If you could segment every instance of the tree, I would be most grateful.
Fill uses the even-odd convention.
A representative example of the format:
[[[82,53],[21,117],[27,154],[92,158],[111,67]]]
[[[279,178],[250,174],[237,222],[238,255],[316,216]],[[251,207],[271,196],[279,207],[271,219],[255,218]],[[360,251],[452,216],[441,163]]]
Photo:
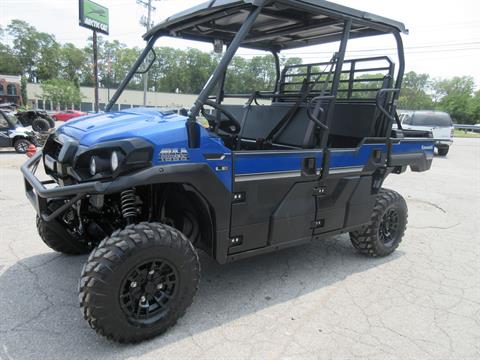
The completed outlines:
[[[5,74],[16,75],[21,74],[22,68],[15,56],[12,52],[9,46],[0,43],[0,73]]]
[[[28,102],[27,87],[27,80],[25,76],[22,76],[21,79],[21,94],[24,107],[25,105],[26,107]]]
[[[59,59],[61,67],[60,72],[61,77],[65,79],[73,81],[77,86],[83,81],[84,81],[89,69],[88,64],[87,57],[84,51],[78,48],[74,45],[70,43],[66,43],[61,47]]]
[[[75,85],[73,81],[62,79],[52,79],[44,81],[41,85],[42,91],[42,99],[52,101],[54,107],[61,108],[69,108],[73,105],[81,103],[82,96],[79,87]]]
[[[427,110],[435,108],[432,98],[429,94],[431,87],[431,82],[429,74],[418,74],[412,71],[411,72],[406,73],[404,77],[402,89],[400,94],[398,107],[401,109],[410,110]]]
[[[59,45],[56,41],[53,35],[39,32],[32,26],[21,20],[12,20],[7,27],[8,34],[13,37],[13,46],[11,52],[13,54],[21,69],[21,74],[26,76],[30,82],[35,82],[38,80],[49,79],[57,76],[60,67],[59,58]]]
[[[17,75],[21,73],[22,69],[20,65],[16,59],[10,47],[6,43],[4,38],[5,34],[5,29],[0,26],[0,73],[4,74]]]
[[[471,113],[471,103],[473,100],[473,94],[475,86],[474,79],[468,76],[461,77],[455,77],[451,79],[436,80],[434,83],[434,88],[439,100],[437,107],[442,110],[447,112],[451,115],[455,122],[467,124],[474,124],[474,119]]]
[[[472,121],[469,122],[472,124],[479,124],[480,122],[480,90],[475,93],[474,97],[470,100],[468,112],[470,114]]]

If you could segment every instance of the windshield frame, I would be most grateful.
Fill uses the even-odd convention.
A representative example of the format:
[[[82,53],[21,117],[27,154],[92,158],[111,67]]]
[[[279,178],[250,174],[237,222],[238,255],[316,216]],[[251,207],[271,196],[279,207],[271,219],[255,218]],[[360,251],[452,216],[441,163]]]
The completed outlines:
[[[19,121],[17,117],[11,112],[6,112],[2,110],[0,110],[0,112],[2,116],[7,122],[10,126],[17,127],[19,123]]]

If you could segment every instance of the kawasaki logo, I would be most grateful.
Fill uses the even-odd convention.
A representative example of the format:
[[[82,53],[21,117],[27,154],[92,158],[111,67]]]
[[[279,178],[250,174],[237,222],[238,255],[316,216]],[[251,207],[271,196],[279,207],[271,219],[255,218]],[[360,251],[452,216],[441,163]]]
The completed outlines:
[[[433,150],[434,148],[434,146],[433,145],[425,146],[427,145],[422,145],[422,150]]]

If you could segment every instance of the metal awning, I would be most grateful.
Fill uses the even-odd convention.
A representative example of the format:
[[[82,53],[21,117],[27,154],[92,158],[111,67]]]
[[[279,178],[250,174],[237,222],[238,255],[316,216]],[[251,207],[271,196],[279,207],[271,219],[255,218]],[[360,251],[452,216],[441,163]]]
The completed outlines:
[[[364,12],[323,0],[212,0],[172,16],[154,27],[143,36],[146,41],[155,36],[171,36],[185,39],[212,43],[216,39],[221,40],[227,44],[231,42],[253,7],[264,4],[263,8],[248,36],[243,41],[241,46],[254,49],[270,51],[278,51],[338,41],[341,39],[344,21],[349,19],[353,20],[350,39],[396,32],[408,33],[404,24],[387,18]]]

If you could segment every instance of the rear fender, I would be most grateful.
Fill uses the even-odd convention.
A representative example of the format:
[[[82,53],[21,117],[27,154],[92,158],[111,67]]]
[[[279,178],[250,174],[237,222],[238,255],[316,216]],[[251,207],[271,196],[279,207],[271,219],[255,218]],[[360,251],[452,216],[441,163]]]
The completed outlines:
[[[401,167],[409,166],[413,172],[421,172],[429,170],[432,163],[434,152],[434,139],[403,139],[395,141],[391,145],[391,150],[388,157],[387,164],[388,167],[403,168]]]

